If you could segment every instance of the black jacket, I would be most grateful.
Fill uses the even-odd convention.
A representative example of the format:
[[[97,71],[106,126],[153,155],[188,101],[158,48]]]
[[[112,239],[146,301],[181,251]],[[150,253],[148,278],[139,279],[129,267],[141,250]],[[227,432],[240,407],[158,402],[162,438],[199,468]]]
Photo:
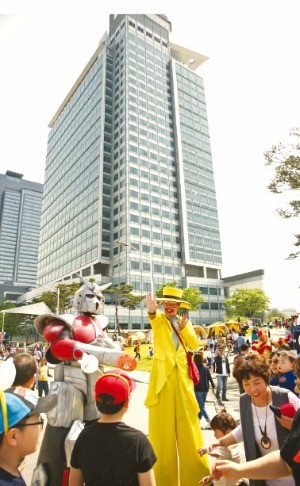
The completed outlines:
[[[197,366],[200,376],[200,381],[199,383],[194,385],[194,390],[198,392],[208,392],[209,388],[209,381],[211,384],[213,389],[214,387],[215,389],[215,385],[212,378],[208,367],[204,365],[200,366]]]
[[[218,355],[219,356],[215,356],[215,373],[218,374],[222,374],[222,359],[225,359],[226,364],[226,368],[228,376],[230,376],[230,369],[228,357],[224,356],[222,358]]]

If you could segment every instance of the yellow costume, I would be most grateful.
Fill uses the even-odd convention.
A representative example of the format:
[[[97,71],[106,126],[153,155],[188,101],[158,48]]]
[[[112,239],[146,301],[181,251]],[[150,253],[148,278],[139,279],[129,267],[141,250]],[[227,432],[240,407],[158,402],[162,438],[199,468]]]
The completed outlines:
[[[157,461],[154,467],[156,482],[157,486],[194,486],[198,485],[199,480],[210,473],[207,456],[200,456],[196,450],[204,444],[198,418],[199,407],[195,398],[193,380],[189,377],[186,354],[180,341],[176,350],[172,337],[173,330],[169,321],[165,314],[157,310],[155,316],[149,315],[154,337],[154,350],[153,363],[145,405],[149,408],[149,438],[157,457]],[[179,333],[187,349],[194,350],[198,348],[198,339],[189,320],[186,325]],[[179,323],[181,318],[177,317]]]

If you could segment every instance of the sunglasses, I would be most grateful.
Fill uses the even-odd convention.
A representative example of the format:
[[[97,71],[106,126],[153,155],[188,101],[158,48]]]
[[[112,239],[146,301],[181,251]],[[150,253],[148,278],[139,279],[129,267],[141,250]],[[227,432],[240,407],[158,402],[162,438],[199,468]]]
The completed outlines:
[[[43,430],[44,420],[41,416],[40,418],[40,421],[29,423],[23,423],[21,422],[19,423],[14,427],[34,426],[32,425],[41,425],[41,427]]]

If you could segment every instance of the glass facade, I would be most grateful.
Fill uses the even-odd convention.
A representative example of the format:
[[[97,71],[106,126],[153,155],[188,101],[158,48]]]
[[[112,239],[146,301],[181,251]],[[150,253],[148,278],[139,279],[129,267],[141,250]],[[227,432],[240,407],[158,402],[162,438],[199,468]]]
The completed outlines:
[[[20,295],[31,287],[36,286],[38,252],[43,185],[28,181],[22,180],[22,174],[7,171],[5,175],[0,174],[0,285],[0,301],[6,292],[12,292]]]
[[[77,272],[87,275],[105,274],[115,283],[130,283],[136,293],[144,293],[165,283],[177,281],[179,287],[192,285],[200,287],[206,279],[220,279],[221,253],[217,211],[203,81],[181,58],[187,50],[177,46],[177,51],[169,40],[171,24],[164,15],[111,15],[109,33],[104,36],[98,49],[53,119],[48,144],[38,274],[40,284],[70,278]],[[134,315],[129,318],[129,327],[141,324],[146,327],[147,317]],[[220,319],[221,308],[217,308],[212,320]]]

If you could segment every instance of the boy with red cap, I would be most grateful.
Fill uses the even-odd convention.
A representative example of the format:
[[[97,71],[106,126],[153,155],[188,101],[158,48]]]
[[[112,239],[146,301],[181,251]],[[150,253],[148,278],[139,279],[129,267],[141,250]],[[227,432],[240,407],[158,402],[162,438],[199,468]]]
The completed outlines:
[[[71,469],[69,481],[69,486],[93,486],[97,484],[120,486],[155,486],[155,482],[153,468],[156,458],[151,445],[145,434],[138,430],[127,425],[123,421],[123,417],[128,408],[131,392],[135,389],[136,383],[125,373],[118,369],[104,372],[97,381],[95,387],[95,395],[96,405],[101,414],[100,419],[95,423],[85,428],[80,434],[75,444],[71,458]]]

